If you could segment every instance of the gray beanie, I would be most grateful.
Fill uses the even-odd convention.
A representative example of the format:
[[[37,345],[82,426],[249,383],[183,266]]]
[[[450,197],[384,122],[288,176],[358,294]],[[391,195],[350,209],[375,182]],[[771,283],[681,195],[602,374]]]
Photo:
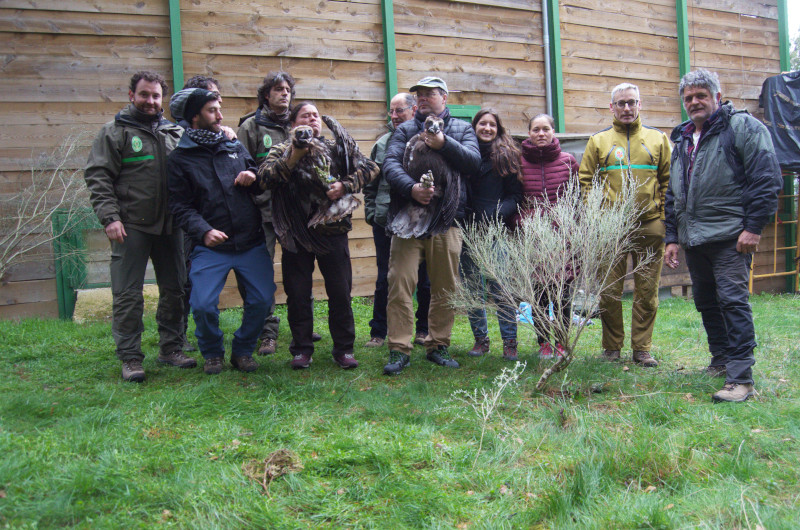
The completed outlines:
[[[206,103],[219,98],[219,94],[202,88],[187,88],[179,91],[172,95],[169,106],[173,118],[178,122],[184,120],[191,123],[193,117],[197,115]]]

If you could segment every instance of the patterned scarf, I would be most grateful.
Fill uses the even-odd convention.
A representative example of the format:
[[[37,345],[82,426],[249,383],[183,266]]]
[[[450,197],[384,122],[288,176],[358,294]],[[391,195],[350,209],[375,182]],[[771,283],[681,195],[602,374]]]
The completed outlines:
[[[287,107],[283,112],[279,114],[274,111],[266,105],[263,105],[262,111],[267,118],[271,121],[283,127],[284,129],[288,130],[289,126],[289,121],[290,109]]]
[[[191,140],[200,145],[212,146],[223,141],[225,139],[225,135],[221,132],[215,132],[210,130],[189,128],[185,131]]]

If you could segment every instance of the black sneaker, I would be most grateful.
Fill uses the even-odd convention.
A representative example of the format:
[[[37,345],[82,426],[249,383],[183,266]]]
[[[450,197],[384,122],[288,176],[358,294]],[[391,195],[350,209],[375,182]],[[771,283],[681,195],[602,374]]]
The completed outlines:
[[[400,373],[404,368],[410,364],[410,356],[401,352],[395,351],[390,351],[389,362],[384,367],[384,374],[389,375],[395,375]]]
[[[457,368],[460,366],[458,362],[452,358],[448,351],[446,346],[440,345],[435,349],[427,352],[426,357],[429,361],[439,365],[453,368]]]

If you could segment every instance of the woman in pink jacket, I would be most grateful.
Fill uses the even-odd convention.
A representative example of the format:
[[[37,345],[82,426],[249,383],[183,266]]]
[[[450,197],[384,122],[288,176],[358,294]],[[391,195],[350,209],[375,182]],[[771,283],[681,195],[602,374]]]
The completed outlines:
[[[521,171],[520,176],[525,200],[529,205],[537,201],[547,201],[552,204],[557,200],[559,189],[571,179],[577,179],[579,166],[573,155],[562,151],[558,140],[555,135],[553,118],[545,113],[532,118],[529,123],[529,138],[522,142]],[[540,346],[539,354],[541,358],[551,358],[555,354],[559,356],[563,354],[563,347],[557,341],[554,349],[546,337],[550,334],[548,325],[536,322],[537,340]],[[567,301],[562,301],[560,309],[560,318],[567,319],[571,318],[571,307]],[[550,304],[546,296],[542,296],[537,302],[545,308]],[[530,212],[523,207],[522,216]]]

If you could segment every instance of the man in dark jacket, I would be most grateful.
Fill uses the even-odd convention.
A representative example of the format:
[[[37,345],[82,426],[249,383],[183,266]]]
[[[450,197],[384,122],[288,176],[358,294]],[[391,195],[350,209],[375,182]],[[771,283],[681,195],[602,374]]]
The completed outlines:
[[[423,133],[420,139],[432,150],[441,154],[449,169],[458,173],[461,180],[459,203],[453,219],[442,220],[450,227],[444,233],[404,239],[393,234],[389,267],[388,334],[390,357],[383,371],[387,374],[399,374],[410,362],[411,342],[413,338],[413,312],[412,297],[417,281],[417,272],[420,261],[425,259],[431,284],[431,300],[429,314],[429,333],[425,340],[426,356],[428,360],[442,366],[459,367],[458,363],[450,356],[448,349],[455,313],[449,305],[447,296],[456,286],[461,245],[461,233],[455,222],[464,216],[466,200],[466,177],[479,171],[481,159],[477,138],[471,126],[467,122],[451,117],[446,105],[448,91],[446,83],[438,77],[425,77],[409,90],[417,95],[418,110],[413,119],[400,125],[390,139],[382,172],[392,188],[389,224],[393,213],[412,202],[422,205],[429,204],[436,191],[435,186],[427,187],[413,178],[405,171],[403,164],[406,143],[419,133]],[[443,119],[444,128],[436,132],[424,130],[423,125],[429,114]]]
[[[161,104],[163,92],[168,88],[162,75],[148,71],[139,71],[131,77],[129,95],[131,103],[104,126],[93,143],[85,171],[85,179],[91,194],[92,205],[110,241],[112,253],[110,267],[113,301],[112,333],[116,346],[116,354],[122,362],[122,378],[127,381],[142,382],[145,378],[141,345],[144,277],[148,259],[152,260],[159,288],[159,299],[156,317],[159,330],[159,362],[185,368],[196,367],[196,361],[182,353],[182,299],[185,274],[181,231],[174,228],[167,206],[167,184],[166,157],[177,144],[183,129],[163,118]]]
[[[364,187],[364,205],[366,222],[371,225],[376,253],[377,275],[373,307],[373,316],[370,322],[370,339],[364,347],[382,347],[387,334],[388,275],[391,236],[385,232],[390,202],[390,186],[381,172],[375,179]],[[389,131],[378,139],[371,152],[370,158],[380,166],[383,162],[389,141],[393,133],[399,125],[414,118],[417,109],[416,100],[411,93],[399,93],[391,99],[389,113],[390,120]],[[424,340],[428,333],[428,314],[430,302],[430,283],[428,279],[426,266],[423,260],[419,267],[416,295],[418,306],[416,313],[416,332],[414,340],[415,344],[424,344]]]
[[[241,327],[233,334],[231,364],[243,372],[255,371],[258,366],[251,356],[275,291],[272,263],[265,246],[259,212],[250,195],[261,190],[254,185],[256,165],[243,145],[237,141],[228,140],[221,131],[222,116],[219,93],[197,88],[171,103],[172,115],[181,115],[190,125],[168,160],[170,210],[195,244],[192,256],[191,280],[193,285],[190,301],[196,326],[198,345],[205,360],[204,371],[208,374],[220,374],[224,357],[223,334],[219,327],[218,297],[232,268],[246,287]]]
[[[748,280],[752,254],[757,248],[762,230],[777,207],[777,195],[781,187],[780,169],[770,136],[765,126],[745,111],[736,111],[729,102],[721,103],[721,88],[716,74],[701,68],[685,75],[678,86],[684,107],[690,119],[674,129],[671,138],[675,144],[671,163],[669,187],[666,194],[666,246],[664,258],[666,265],[674,269],[679,265],[678,255],[679,245],[684,248],[692,283],[695,304],[702,317],[712,357],[706,373],[712,376],[726,376],[725,386],[711,397],[716,401],[742,402],[753,394],[752,366],[755,362],[753,351],[756,345],[753,319],[749,301]]]

